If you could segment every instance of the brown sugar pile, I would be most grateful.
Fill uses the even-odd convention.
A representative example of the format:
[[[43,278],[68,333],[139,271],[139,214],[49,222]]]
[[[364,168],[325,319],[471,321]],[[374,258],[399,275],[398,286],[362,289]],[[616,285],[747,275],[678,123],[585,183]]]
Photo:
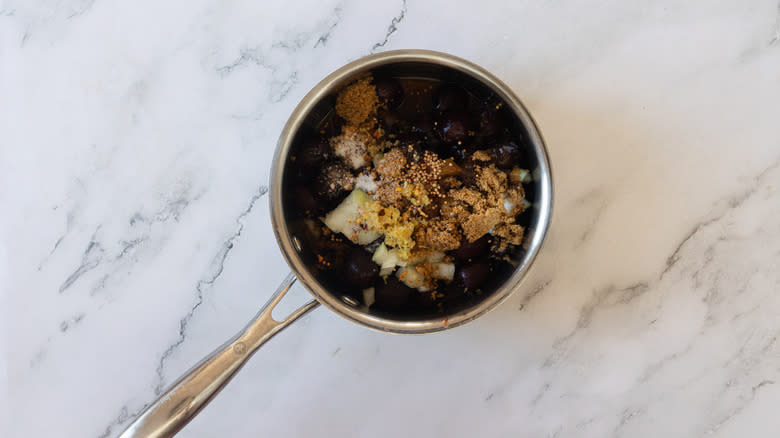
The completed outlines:
[[[443,219],[434,221],[423,227],[418,228],[414,235],[415,241],[423,248],[427,248],[436,251],[447,251],[454,250],[460,247],[461,241],[461,232],[456,221]]]
[[[478,150],[473,153],[471,157],[473,160],[487,162],[491,160],[491,158],[489,154],[485,151],[481,150]]]
[[[372,84],[372,76],[366,76],[357,80],[343,89],[338,95],[335,108],[337,114],[343,118],[350,125],[357,126],[365,122],[371,115],[375,114],[379,101],[375,88]]]
[[[493,165],[477,168],[476,187],[459,188],[450,191],[450,201],[443,210],[444,215],[457,220],[461,225],[464,234],[468,241],[472,242],[492,231],[493,235],[499,238],[498,250],[503,251],[507,244],[519,245],[522,241],[524,230],[522,226],[515,224],[515,216],[525,209],[523,201],[525,193],[521,185],[515,185],[509,186],[506,174]]]

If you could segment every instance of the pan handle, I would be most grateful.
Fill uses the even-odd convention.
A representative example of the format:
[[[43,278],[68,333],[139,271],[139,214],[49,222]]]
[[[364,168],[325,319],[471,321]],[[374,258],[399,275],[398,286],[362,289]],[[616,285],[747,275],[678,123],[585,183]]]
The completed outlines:
[[[140,414],[119,437],[122,438],[165,438],[173,436],[188,423],[225,386],[256,350],[269,340],[277,333],[319,305],[316,299],[308,302],[281,321],[277,321],[272,318],[272,311],[288,291],[297,278],[291,273],[285,279],[271,298],[242,331],[202,360],[178,380]]]

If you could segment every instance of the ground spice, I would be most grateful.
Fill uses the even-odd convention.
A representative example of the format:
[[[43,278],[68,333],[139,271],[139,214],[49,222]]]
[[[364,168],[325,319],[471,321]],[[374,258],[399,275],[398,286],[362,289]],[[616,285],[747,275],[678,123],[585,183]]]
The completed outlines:
[[[491,161],[491,157],[490,156],[486,151],[482,150],[478,150],[473,153],[471,158],[473,159],[473,160],[486,162]]]
[[[502,223],[502,224],[497,225],[493,231],[493,235],[500,237],[495,248],[496,252],[504,252],[507,248],[509,244],[516,245],[522,245],[525,232],[525,228],[517,224]]]
[[[449,217],[453,217],[460,221],[463,232],[468,241],[473,242],[491,231],[498,239],[498,251],[505,250],[507,244],[517,245],[521,243],[524,230],[522,226],[515,224],[515,216],[523,211],[525,205],[521,202],[525,196],[521,185],[508,186],[508,175],[493,165],[476,167],[476,188],[461,188],[450,190],[449,195],[452,200],[444,209]]]
[[[351,191],[355,186],[355,179],[352,174],[344,165],[338,164],[333,164],[329,166],[321,173],[320,178],[325,185],[331,192],[346,191]]]
[[[396,148],[390,150],[384,154],[381,160],[379,160],[376,166],[376,172],[385,179],[395,179],[400,177],[407,163],[406,156],[400,148]]]
[[[456,221],[448,220],[441,218],[439,220],[431,221],[427,226],[422,227],[415,231],[414,238],[417,243],[420,247],[438,251],[448,251],[457,249],[460,245],[461,239],[461,232]]]
[[[357,126],[362,124],[368,120],[370,116],[375,114],[378,106],[379,102],[375,87],[372,83],[372,78],[370,75],[359,79],[347,86],[338,94],[335,108],[337,114],[343,118],[350,125]]]

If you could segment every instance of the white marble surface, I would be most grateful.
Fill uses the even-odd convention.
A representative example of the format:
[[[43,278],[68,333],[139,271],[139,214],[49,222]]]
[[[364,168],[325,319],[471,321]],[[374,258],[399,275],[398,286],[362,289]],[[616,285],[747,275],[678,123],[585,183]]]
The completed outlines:
[[[365,2],[354,0],[272,2],[214,1],[4,0],[0,5],[0,269],[2,336],[0,343],[0,437],[113,437],[165,385],[245,324],[287,271],[273,240],[265,193],[275,139],[296,102],[322,77],[344,63],[377,50],[425,47],[450,52],[486,66],[514,88],[534,115],[547,140],[556,176],[555,218],[547,244],[527,280],[503,306],[472,324],[437,335],[406,337],[370,332],[319,308],[260,351],[227,389],[180,434],[184,437],[327,436],[774,437],[780,424],[780,201],[780,13],[777,0],[656,2],[604,1]]]

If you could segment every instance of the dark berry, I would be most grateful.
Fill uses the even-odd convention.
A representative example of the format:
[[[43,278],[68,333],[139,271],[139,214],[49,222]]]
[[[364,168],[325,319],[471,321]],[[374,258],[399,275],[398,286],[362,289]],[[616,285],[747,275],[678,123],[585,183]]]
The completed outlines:
[[[314,183],[314,194],[316,197],[330,201],[340,198],[351,189],[353,175],[347,167],[340,163],[332,163],[321,169]]]
[[[458,86],[450,84],[446,84],[439,88],[434,98],[434,109],[440,112],[444,112],[464,109],[468,103],[468,94],[464,89]]]
[[[407,132],[397,136],[397,146],[407,148],[410,146],[414,146],[423,142],[424,138],[423,134],[411,132]]]
[[[384,103],[388,108],[394,108],[398,107],[403,99],[404,93],[401,83],[397,79],[390,77],[377,77],[374,81],[377,95],[379,98],[380,102]]]
[[[436,290],[440,294],[438,297],[437,302],[447,307],[448,305],[455,304],[466,296],[463,285],[459,282],[453,280],[452,282],[440,284],[440,287]]]
[[[462,170],[460,178],[462,182],[466,185],[472,185],[476,184],[477,176],[477,164],[473,161],[468,159],[463,161],[461,165]]]
[[[480,261],[460,266],[456,271],[455,277],[465,288],[473,290],[474,289],[478,289],[488,278],[490,269],[488,263],[481,261]]]
[[[490,236],[487,234],[472,242],[469,241],[464,237],[459,248],[453,254],[457,260],[466,260],[479,257],[485,254],[489,247],[490,241]]]
[[[450,144],[465,144],[473,133],[473,124],[471,119],[467,113],[460,111],[455,111],[444,114],[438,125],[438,130],[439,136],[443,142]]]
[[[410,294],[411,296],[411,301],[417,306],[421,309],[431,309],[435,307],[437,303],[437,299],[433,295],[440,292],[429,291],[425,292],[414,291]]]
[[[393,276],[389,276],[385,279],[380,279],[376,282],[375,289],[375,301],[374,305],[378,309],[388,311],[398,310],[404,307],[408,302],[412,296],[418,292],[402,283],[402,282]]]
[[[441,148],[440,156],[444,158],[453,158],[457,162],[463,162],[468,154],[468,150],[462,145],[455,144],[453,145],[449,145],[443,144]]]
[[[449,156],[447,152],[448,148],[445,144],[441,142],[440,138],[434,132],[434,134],[425,135],[424,142],[426,149],[439,154],[441,158],[448,158]],[[442,156],[442,151],[444,153]]]
[[[425,135],[431,135],[434,131],[434,127],[433,120],[429,117],[421,117],[411,123],[410,132]]]
[[[321,270],[326,271],[338,271],[343,267],[344,262],[348,255],[353,249],[347,243],[340,240],[320,239],[316,242],[315,251],[316,266]]]
[[[371,255],[365,250],[356,248],[351,251],[345,264],[344,271],[345,279],[350,283],[360,289],[364,289],[371,286],[374,282],[379,272],[379,266],[371,260]]]
[[[286,168],[285,172],[290,174],[286,174],[285,178],[289,178],[292,183],[302,184],[306,184],[312,181],[317,174],[316,172],[309,169],[304,168],[300,166],[295,166],[294,168],[287,170]]]
[[[505,168],[511,168],[517,165],[521,156],[521,150],[516,143],[510,141],[497,146],[492,149],[493,155],[495,158],[495,163],[498,167]]]
[[[300,151],[296,156],[297,160],[301,166],[310,169],[315,169],[322,165],[328,158],[330,153],[330,146],[326,139],[315,137],[306,140],[302,146]]]
[[[306,186],[300,185],[293,187],[292,192],[295,205],[305,214],[316,214],[319,210],[319,206],[312,192]]]
[[[425,148],[434,152],[441,153],[441,149],[446,149],[439,137],[436,131],[436,126],[430,116],[423,116],[411,123],[410,132],[421,136],[421,141],[425,146]]]
[[[479,113],[478,120],[479,120],[478,135],[481,139],[488,140],[492,140],[498,137],[502,132],[505,126],[503,117],[501,112],[493,109],[485,109]]]
[[[385,128],[390,131],[394,131],[398,128],[402,121],[400,115],[396,111],[392,110],[380,110],[379,115]]]
[[[335,109],[331,109],[327,114],[324,119],[321,123],[320,128],[320,134],[327,138],[339,135],[341,131],[342,124],[342,120],[336,113]]]
[[[424,138],[421,134],[411,133],[406,133],[398,136],[398,141],[397,145],[402,148],[408,159],[416,162],[420,160],[423,156],[426,148]]]

